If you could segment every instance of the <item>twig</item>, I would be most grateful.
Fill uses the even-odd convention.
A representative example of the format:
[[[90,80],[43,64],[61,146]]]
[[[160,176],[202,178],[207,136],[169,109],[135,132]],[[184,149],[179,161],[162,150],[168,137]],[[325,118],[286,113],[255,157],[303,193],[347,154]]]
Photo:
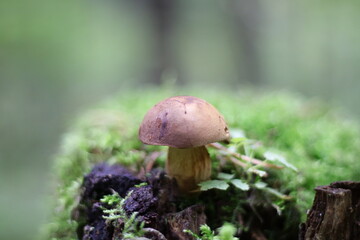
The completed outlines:
[[[146,165],[145,170],[146,173],[150,172],[152,169],[156,160],[162,153],[157,151],[158,152],[152,152],[150,155],[146,156],[145,161],[144,161]]]
[[[228,159],[235,164],[240,166],[244,168],[248,167],[247,166],[247,165],[236,158],[232,156],[227,156]]]
[[[144,233],[147,234],[153,235],[151,238],[152,239],[153,239],[152,237],[155,236],[156,236],[156,239],[159,240],[167,240],[163,234],[159,231],[155,229],[151,228],[144,228],[142,229],[146,232]]]
[[[258,159],[252,158],[248,156],[237,153],[231,151],[227,148],[218,143],[212,143],[207,145],[216,149],[221,150],[231,155],[237,159],[240,159],[253,164],[259,165],[270,168],[282,169],[284,167],[273,164],[267,163]],[[235,163],[233,159],[230,158],[231,161]],[[236,163],[236,164],[240,165],[239,162]]]

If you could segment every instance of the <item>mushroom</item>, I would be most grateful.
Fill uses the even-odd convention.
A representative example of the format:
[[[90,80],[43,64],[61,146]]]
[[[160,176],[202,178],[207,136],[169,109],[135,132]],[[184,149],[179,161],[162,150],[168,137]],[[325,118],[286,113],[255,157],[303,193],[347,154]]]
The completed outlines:
[[[190,96],[177,96],[163,100],[157,104],[147,112],[141,124],[139,131],[139,138],[143,143],[151,145],[160,145],[169,147],[166,165],[166,171],[169,176],[176,179],[180,192],[185,194],[198,189],[198,183],[209,179],[211,174],[211,161],[205,145],[211,143],[229,139],[229,131],[222,115],[210,104],[204,100]]]

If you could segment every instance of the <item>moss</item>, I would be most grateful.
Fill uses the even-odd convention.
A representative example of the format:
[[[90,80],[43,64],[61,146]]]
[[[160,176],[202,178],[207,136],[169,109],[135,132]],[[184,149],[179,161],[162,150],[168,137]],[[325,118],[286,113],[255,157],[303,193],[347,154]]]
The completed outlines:
[[[310,206],[314,195],[313,188],[318,185],[324,185],[334,181],[343,180],[360,180],[360,162],[357,158],[360,154],[360,137],[359,126],[346,118],[313,100],[304,99],[284,93],[272,94],[255,94],[251,92],[231,93],[200,92],[183,90],[179,92],[168,90],[149,91],[142,92],[133,92],[120,95],[109,100],[81,118],[64,138],[60,153],[56,160],[54,170],[57,179],[52,216],[49,223],[45,228],[44,239],[76,239],[76,222],[71,221],[72,209],[76,206],[83,175],[88,173],[93,164],[103,161],[111,163],[117,162],[130,166],[136,166],[143,158],[145,152],[161,149],[161,147],[147,146],[142,146],[137,138],[137,129],[146,111],[157,102],[169,96],[186,94],[200,97],[205,99],[214,105],[222,112],[230,127],[242,129],[246,133],[247,137],[261,140],[263,145],[281,151],[286,157],[289,162],[298,168],[299,172],[295,174],[289,170],[281,171],[273,181],[278,181],[279,188],[293,196],[302,213],[304,218],[306,211]]]

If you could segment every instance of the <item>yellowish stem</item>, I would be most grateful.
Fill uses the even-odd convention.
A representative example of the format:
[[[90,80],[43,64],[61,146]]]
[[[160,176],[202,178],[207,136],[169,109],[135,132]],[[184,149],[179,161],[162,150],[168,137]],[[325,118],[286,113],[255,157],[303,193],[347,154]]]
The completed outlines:
[[[179,188],[181,192],[185,194],[198,189],[199,188],[198,183],[209,179],[211,174],[211,161],[207,150],[205,146],[200,146],[200,147],[181,149],[169,147],[168,156],[167,160],[166,167],[167,174],[171,177],[176,179]]]

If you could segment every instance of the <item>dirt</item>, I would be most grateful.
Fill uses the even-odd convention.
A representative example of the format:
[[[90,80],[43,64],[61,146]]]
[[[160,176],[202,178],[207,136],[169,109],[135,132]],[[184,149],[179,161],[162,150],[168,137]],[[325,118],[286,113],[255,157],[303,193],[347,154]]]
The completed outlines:
[[[197,234],[200,226],[206,223],[213,229],[220,227],[225,222],[236,221],[240,225],[246,226],[246,229],[239,228],[237,235],[243,240],[252,239],[258,240],[275,239],[296,239],[298,230],[296,224],[289,225],[285,216],[279,216],[274,209],[267,206],[254,206],[243,201],[242,211],[238,210],[239,201],[238,196],[230,191],[221,191],[211,190],[190,196],[182,197],[177,195],[176,183],[167,177],[162,169],[153,169],[147,174],[142,174],[142,177],[137,177],[123,166],[117,165],[108,165],[104,163],[95,166],[89,174],[84,177],[81,196],[78,205],[73,212],[73,218],[79,223],[77,233],[79,239],[88,240],[107,240],[120,239],[122,224],[115,225],[107,223],[103,217],[103,208],[112,208],[99,201],[103,196],[117,192],[123,199],[131,189],[131,194],[126,200],[123,207],[128,216],[137,211],[139,220],[145,222],[145,238],[157,240],[189,240],[194,239],[188,234],[182,231],[187,228]],[[140,187],[134,186],[144,182],[148,184]],[[299,217],[295,212],[292,217]],[[249,197],[244,195],[244,200]]]

